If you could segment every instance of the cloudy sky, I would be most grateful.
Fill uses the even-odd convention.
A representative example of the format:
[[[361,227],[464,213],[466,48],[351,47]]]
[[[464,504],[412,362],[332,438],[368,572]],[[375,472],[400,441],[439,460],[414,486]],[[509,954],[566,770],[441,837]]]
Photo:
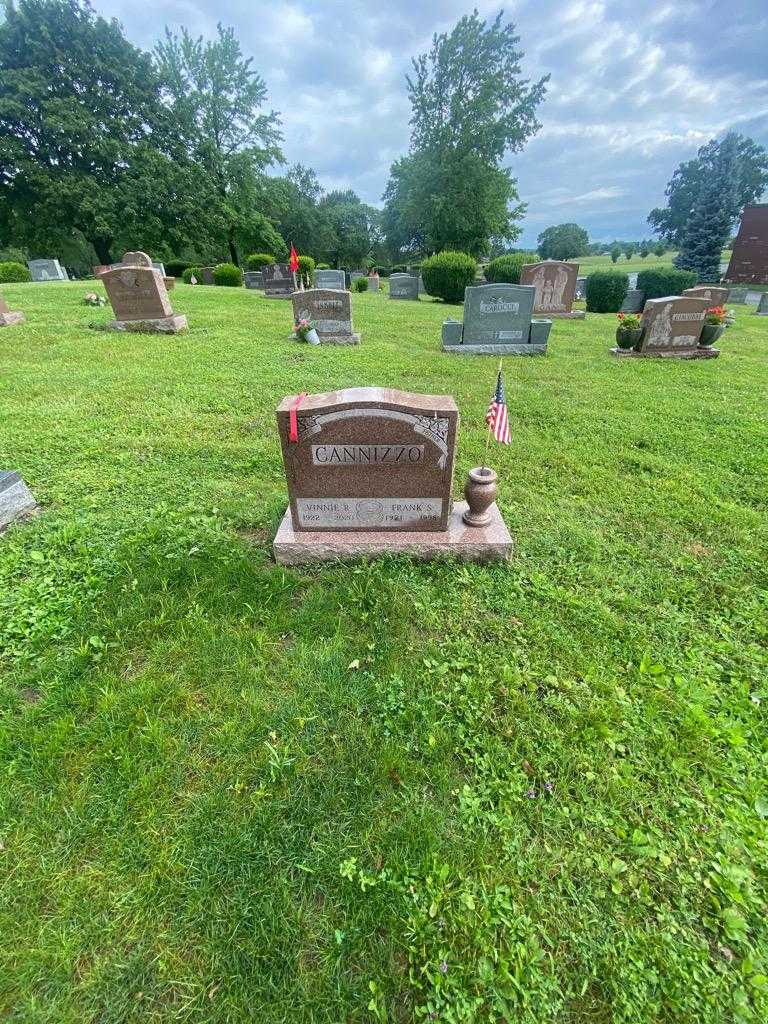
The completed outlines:
[[[527,78],[551,74],[549,93],[538,114],[543,127],[522,153],[509,159],[528,209],[522,241],[529,245],[547,225],[574,220],[587,228],[594,239],[639,238],[649,235],[645,219],[649,210],[662,202],[664,187],[674,168],[713,136],[732,127],[768,145],[768,2],[761,0],[519,0],[504,7],[520,34]],[[380,205],[390,163],[408,148],[410,111],[404,79],[412,56],[428,49],[433,32],[448,31],[460,16],[472,10],[471,0],[387,0],[377,3],[294,0],[156,0],[92,0],[99,13],[119,18],[130,40],[149,50],[166,24],[213,37],[217,21],[234,26],[243,47],[267,82],[271,106],[282,113],[285,158],[314,166],[325,188],[352,187],[371,204]],[[493,17],[500,5],[477,2],[481,14]]]

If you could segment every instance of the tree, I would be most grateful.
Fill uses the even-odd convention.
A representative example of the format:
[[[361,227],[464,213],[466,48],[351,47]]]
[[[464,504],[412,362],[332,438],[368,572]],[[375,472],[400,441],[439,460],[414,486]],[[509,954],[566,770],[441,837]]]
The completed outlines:
[[[157,252],[157,240],[182,233],[190,215],[189,188],[193,186],[160,101],[159,82],[150,58],[126,41],[118,23],[96,16],[85,0],[21,0],[6,7],[6,19],[0,29],[0,229],[38,255],[59,254],[74,243],[93,251],[99,262],[108,263],[118,254],[117,240],[130,234],[132,249],[142,244]]]
[[[327,220],[329,231],[328,245],[323,254],[331,265],[340,266],[360,267],[367,262],[380,237],[380,214],[378,210],[361,202],[360,198],[351,190],[333,191],[322,198],[318,205],[318,210]]]
[[[636,250],[636,244],[632,242],[624,243],[623,250],[624,254],[627,260],[630,260],[634,254]]]
[[[617,263],[621,255],[621,246],[617,243],[613,243],[610,249],[610,255],[612,263]]]
[[[546,77],[532,84],[521,76],[519,40],[512,24],[503,24],[501,12],[489,25],[476,12],[461,19],[449,34],[434,35],[430,51],[414,59],[407,85],[412,108],[410,153],[393,164],[385,196],[384,224],[388,245],[394,257],[452,247],[477,255],[487,247],[490,238],[514,239],[519,232],[514,223],[524,213],[510,171],[500,166],[504,154],[521,150],[529,137],[541,127],[534,114],[545,93]]]
[[[261,207],[284,239],[294,244],[299,252],[317,257],[331,246],[331,229],[328,219],[317,205],[323,193],[315,171],[298,163],[289,167],[284,177],[267,177],[263,180]]]
[[[156,47],[155,53],[165,95],[178,122],[188,156],[209,182],[206,209],[223,223],[225,240],[232,263],[240,265],[238,248],[241,244],[250,251],[253,237],[261,232],[263,215],[257,207],[261,193],[260,185],[265,168],[284,159],[278,145],[281,139],[278,115],[273,111],[261,113],[267,94],[265,82],[251,67],[251,58],[244,59],[233,30],[217,24],[217,39],[204,42],[201,36],[195,40],[184,27],[179,36],[166,29],[165,40]]]
[[[667,248],[663,242],[659,241],[654,247],[653,250],[654,254],[659,258],[665,255]]]
[[[739,169],[740,153],[736,137],[732,135],[726,137],[719,149],[707,182],[698,197],[683,234],[680,251],[674,262],[679,269],[696,271],[700,283],[717,283],[720,279],[720,262],[723,248],[730,234],[735,197],[739,184]]]
[[[567,260],[577,256],[584,255],[587,251],[589,243],[587,231],[574,223],[567,223],[547,228],[538,236],[538,252],[541,259]]]
[[[639,252],[641,259],[645,260],[648,256],[650,252],[650,246],[648,242],[644,240],[641,244]]]
[[[690,215],[708,184],[723,148],[735,151],[736,157],[732,163],[733,189],[729,191],[730,205],[727,211],[731,231],[744,206],[759,200],[768,186],[768,153],[765,148],[749,138],[730,131],[722,140],[714,139],[699,149],[696,157],[679,165],[666,187],[667,206],[650,211],[648,221],[657,235],[670,246],[678,248],[681,244]]]

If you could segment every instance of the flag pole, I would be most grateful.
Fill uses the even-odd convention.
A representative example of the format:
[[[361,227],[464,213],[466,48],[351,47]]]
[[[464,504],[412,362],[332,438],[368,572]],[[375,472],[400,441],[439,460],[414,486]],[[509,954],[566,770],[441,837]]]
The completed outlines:
[[[490,421],[487,424],[487,430],[486,443],[484,455],[484,461],[481,469],[486,470],[484,469],[491,468],[486,465],[488,458],[488,454],[490,446],[490,442],[492,434]],[[502,365],[503,357],[499,358],[498,373],[502,373]]]

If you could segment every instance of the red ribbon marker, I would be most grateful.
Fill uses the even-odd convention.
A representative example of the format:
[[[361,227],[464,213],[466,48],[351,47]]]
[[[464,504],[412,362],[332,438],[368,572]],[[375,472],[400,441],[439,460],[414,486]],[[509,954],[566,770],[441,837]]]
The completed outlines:
[[[298,434],[297,411],[298,407],[307,396],[307,393],[300,393],[289,411],[289,442],[294,443],[298,443]]]

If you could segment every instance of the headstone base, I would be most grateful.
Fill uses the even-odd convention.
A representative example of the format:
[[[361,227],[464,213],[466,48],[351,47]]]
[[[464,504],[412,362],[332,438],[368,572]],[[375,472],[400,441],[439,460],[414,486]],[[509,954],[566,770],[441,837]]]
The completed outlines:
[[[520,355],[525,356],[546,355],[548,345],[526,344],[480,344],[476,345],[468,344],[462,344],[454,345],[442,343],[442,351],[462,355]]]
[[[175,334],[187,329],[188,325],[186,316],[180,315],[176,315],[169,317],[152,319],[125,321],[116,320],[105,325],[107,330],[122,332]]]
[[[36,511],[38,506],[31,492],[17,471],[0,471],[0,532],[14,521],[20,518],[30,515]]]
[[[717,358],[720,354],[720,350],[712,347],[700,347],[696,349],[689,349],[676,352],[672,351],[652,352],[647,351],[643,352],[632,349],[623,349],[616,347],[609,349],[612,355],[623,358],[662,358],[685,359],[704,359]]]
[[[484,527],[469,527],[463,522],[462,515],[468,509],[465,501],[454,502],[446,531],[419,532],[409,531],[294,531],[289,507],[284,515],[273,544],[273,552],[276,563],[283,565],[298,565],[350,559],[371,558],[384,554],[409,556],[421,560],[449,557],[468,562],[493,562],[509,560],[513,550],[513,541],[496,505],[492,506],[490,523]]]
[[[321,345],[355,345],[360,344],[361,336],[358,332],[344,335],[320,335],[320,341]]]
[[[265,292],[263,296],[269,299],[273,299],[290,300],[293,296],[290,294],[270,294]]]
[[[9,311],[4,313],[0,313],[0,326],[9,326],[23,322],[25,319],[24,313],[20,311]]]
[[[570,312],[553,312],[547,311],[538,315],[545,315],[549,319],[583,319],[587,316],[585,310],[573,310]]]

